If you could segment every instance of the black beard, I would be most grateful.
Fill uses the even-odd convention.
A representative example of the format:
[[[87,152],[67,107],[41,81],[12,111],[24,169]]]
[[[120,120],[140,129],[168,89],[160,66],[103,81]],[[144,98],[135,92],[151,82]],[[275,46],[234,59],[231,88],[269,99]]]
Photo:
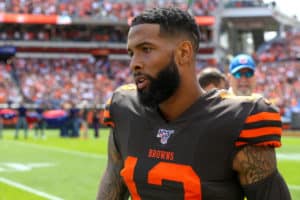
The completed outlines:
[[[148,75],[144,74],[149,80],[150,84],[149,84],[148,88],[147,88],[143,90],[138,90],[138,96],[140,101],[142,105],[152,108],[156,108],[160,103],[166,100],[173,95],[178,88],[180,83],[180,78],[178,69],[173,57],[173,59],[159,72],[158,73],[156,78],[154,78]]]

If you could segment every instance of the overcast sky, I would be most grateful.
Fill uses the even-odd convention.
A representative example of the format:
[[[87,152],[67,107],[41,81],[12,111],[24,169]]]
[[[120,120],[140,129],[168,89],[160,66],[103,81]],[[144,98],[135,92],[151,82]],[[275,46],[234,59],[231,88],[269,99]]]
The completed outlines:
[[[268,3],[274,1],[276,2],[277,6],[277,8],[287,15],[290,16],[292,16],[297,15],[299,20],[300,20],[300,1],[298,0],[264,0],[264,2]]]

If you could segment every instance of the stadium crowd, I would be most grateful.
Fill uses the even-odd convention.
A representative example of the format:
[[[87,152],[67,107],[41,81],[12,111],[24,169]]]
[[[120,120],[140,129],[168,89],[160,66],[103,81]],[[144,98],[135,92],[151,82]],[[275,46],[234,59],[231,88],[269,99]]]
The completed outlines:
[[[91,104],[100,103],[104,103],[111,94],[114,89],[118,86],[132,81],[127,61],[123,61],[109,60],[104,58],[76,59],[65,58],[63,59],[49,59],[17,58],[14,63],[14,69],[9,65],[0,64],[0,103],[14,102],[17,103],[21,101],[23,97],[31,102],[51,104],[52,107],[59,107],[64,102],[71,102],[78,104],[84,100]],[[297,105],[300,99],[300,63],[296,61],[288,61],[284,62],[275,62],[269,63],[260,62],[257,66],[256,74],[257,78],[257,86],[255,92],[260,93],[282,108],[287,108]],[[205,67],[199,63],[198,72]]]
[[[284,110],[287,111],[292,107],[300,105],[300,67],[299,58],[300,48],[299,50],[300,42],[300,32],[287,32],[286,37],[281,39],[277,38],[263,45],[257,52],[258,67],[257,78],[257,92],[261,93],[272,101]]]
[[[282,114],[286,114],[287,111],[292,107],[297,106],[300,102],[300,63],[296,61],[289,61],[287,62],[261,63],[257,67],[256,73],[257,79],[256,92],[261,94],[273,102],[282,109]]]
[[[30,58],[26,59],[20,58],[14,60],[13,71],[11,65],[0,64],[1,76],[0,74],[1,94],[0,104],[9,102],[18,103],[23,99],[33,103],[45,103],[54,108],[60,107],[63,102],[71,102],[77,104],[83,101],[86,101],[90,104],[104,103],[110,95],[113,90],[119,85],[130,82],[129,70],[126,66],[128,64],[121,61],[109,61],[103,58],[93,59],[95,58],[87,59],[36,59]]]
[[[111,26],[101,27],[94,27],[94,28],[83,26],[65,26],[59,27],[61,26],[41,25],[33,25],[23,26],[12,24],[5,24],[0,30],[0,40],[6,41],[4,40],[29,41],[90,41],[113,42],[121,42],[125,43],[127,34],[126,32],[127,30],[126,28],[122,29]]]
[[[165,1],[157,0],[146,1],[138,0],[131,1],[127,0],[80,0],[2,0],[0,3],[0,12],[14,13],[37,14],[51,15],[55,14],[60,15],[74,17],[106,17],[112,20],[125,20],[138,14],[143,10],[147,8],[159,7],[164,6],[175,6],[179,7],[183,9],[187,9],[189,1],[183,0],[169,0]],[[192,8],[193,13],[198,16],[203,15],[209,15],[215,10],[218,5],[218,0],[194,0]]]
[[[95,27],[79,26],[66,26],[40,25],[23,26],[11,24],[8,24],[0,26],[0,41],[10,40],[21,41],[66,41],[79,42],[93,41],[100,42],[121,43],[125,43],[127,38],[127,34],[128,28],[127,26],[120,27],[108,26]],[[202,42],[210,42],[212,39],[212,30],[207,27],[200,27],[201,38],[200,38]]]

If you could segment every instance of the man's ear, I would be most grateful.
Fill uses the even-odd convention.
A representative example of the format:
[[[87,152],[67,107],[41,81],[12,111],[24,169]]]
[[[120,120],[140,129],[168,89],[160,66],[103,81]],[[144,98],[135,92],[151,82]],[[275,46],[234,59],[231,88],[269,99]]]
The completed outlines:
[[[191,42],[187,40],[183,40],[185,41],[180,42],[177,47],[176,49],[175,56],[175,61],[180,65],[185,65],[191,63],[191,62],[194,58],[194,51],[193,46]]]

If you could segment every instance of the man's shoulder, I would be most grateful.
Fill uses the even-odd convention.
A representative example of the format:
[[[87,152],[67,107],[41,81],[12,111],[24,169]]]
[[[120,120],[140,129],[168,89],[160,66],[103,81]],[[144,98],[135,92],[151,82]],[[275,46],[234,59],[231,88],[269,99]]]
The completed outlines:
[[[113,92],[112,99],[115,101],[119,99],[122,100],[122,99],[124,100],[130,98],[136,98],[137,96],[136,85],[134,84],[125,84],[120,86]]]
[[[114,91],[112,96],[108,99],[105,105],[103,121],[105,125],[113,127],[115,126],[114,121],[116,119],[125,115],[123,114],[129,111],[131,112],[137,107],[138,103],[136,87],[134,84],[127,84],[119,87]]]
[[[137,92],[135,84],[127,84],[119,87],[114,91],[112,96],[109,100],[107,104],[119,107],[119,106],[123,107],[127,107],[138,103]]]
[[[222,105],[232,106],[238,108],[236,109],[240,109],[243,107],[247,107],[256,110],[256,112],[264,111],[269,110],[273,110],[273,112],[277,112],[277,107],[271,103],[268,99],[264,98],[261,94],[254,94],[250,96],[237,96],[231,93],[226,90],[221,90],[215,94],[220,100]]]
[[[114,91],[117,92],[131,92],[129,91],[133,92],[131,91],[136,91],[136,89],[137,89],[135,84],[125,84],[120,86]]]
[[[254,93],[250,96],[237,96],[235,95],[231,92],[227,90],[220,90],[218,94],[222,99],[225,99],[235,101],[250,102],[254,102],[262,98],[264,97],[260,94],[256,93]]]

